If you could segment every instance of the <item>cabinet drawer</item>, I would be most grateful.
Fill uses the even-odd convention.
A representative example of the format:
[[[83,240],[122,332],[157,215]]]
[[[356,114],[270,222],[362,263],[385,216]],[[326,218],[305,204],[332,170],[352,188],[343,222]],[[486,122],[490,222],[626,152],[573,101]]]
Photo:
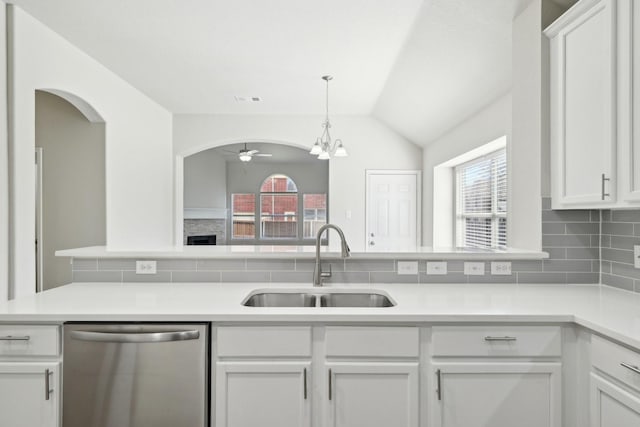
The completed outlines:
[[[561,356],[561,327],[533,326],[514,327],[502,326],[448,326],[446,327],[434,327],[432,339],[434,356],[502,356],[507,357],[530,356]]]
[[[326,355],[336,357],[367,357],[419,357],[419,329],[415,327],[326,327]]]
[[[592,349],[592,365],[596,368],[608,374],[635,389],[640,391],[640,373],[633,370],[635,369],[640,371],[640,353],[631,350],[602,338],[593,334],[591,343]]]
[[[302,326],[270,326],[266,327],[258,326],[237,327],[217,327],[217,352],[220,357],[276,357],[280,356],[297,357],[311,357],[311,328]]]
[[[59,327],[55,325],[0,325],[0,356],[58,356],[60,353],[60,348]]]

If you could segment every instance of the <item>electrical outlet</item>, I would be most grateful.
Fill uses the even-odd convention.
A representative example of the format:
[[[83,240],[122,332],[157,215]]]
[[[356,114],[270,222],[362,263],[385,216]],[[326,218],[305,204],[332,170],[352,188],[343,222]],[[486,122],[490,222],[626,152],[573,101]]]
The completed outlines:
[[[418,261],[397,261],[397,275],[418,275]]]
[[[634,245],[634,266],[636,269],[640,268],[640,245]]]
[[[491,262],[491,274],[494,275],[510,275],[512,274],[511,269],[511,262]]]
[[[446,275],[447,273],[447,262],[427,262],[427,275]]]
[[[148,261],[144,260],[146,261],[136,261],[136,274],[156,274],[156,261]]]
[[[484,275],[485,273],[485,266],[484,262],[465,262],[464,265],[464,274],[467,275]]]

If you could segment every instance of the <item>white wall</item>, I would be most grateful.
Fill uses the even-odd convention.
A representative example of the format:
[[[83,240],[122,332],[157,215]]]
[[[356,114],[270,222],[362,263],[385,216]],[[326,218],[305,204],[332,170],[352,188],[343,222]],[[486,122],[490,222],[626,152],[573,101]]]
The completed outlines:
[[[513,76],[512,99],[513,103],[511,144],[508,151],[509,178],[511,185],[509,212],[508,231],[509,244],[514,247],[533,250],[541,250],[541,168],[542,124],[542,30],[542,9],[541,0],[535,0],[513,21]]]
[[[39,248],[43,254],[43,268],[42,277],[44,290],[72,282],[72,276],[68,258],[55,257],[55,250],[92,246],[105,245],[106,236],[105,205],[105,123],[92,123],[70,103],[55,95],[38,90],[36,97],[36,146],[41,147],[43,152],[42,161],[42,239],[39,243]]]
[[[72,93],[87,102],[97,110],[106,123],[107,222],[107,244],[111,249],[155,248],[171,245],[173,241],[172,157],[171,153],[172,115],[103,66],[17,7],[10,6],[13,24],[13,61],[11,68],[14,97],[12,107],[13,148],[11,160],[14,166],[12,189],[14,200],[12,208],[12,227],[15,238],[12,282],[16,284],[15,296],[32,293],[35,280],[34,261],[34,188],[33,159],[34,155],[35,91],[39,89],[56,89]]]
[[[541,31],[542,11],[541,0],[533,0],[524,11],[514,19],[512,44],[513,80],[511,95],[501,98],[424,149],[424,201],[430,201],[433,196],[433,167],[471,149],[504,135],[508,135],[509,201],[509,211],[508,232],[509,246],[522,249],[541,250],[541,202],[543,123],[542,116],[543,112],[542,37]],[[451,233],[451,225],[438,220],[433,207],[425,206],[423,215],[424,245],[433,245],[435,232],[436,242],[447,241],[437,233]],[[446,225],[434,231],[434,226],[438,226],[438,222]],[[452,203],[450,199],[441,199],[442,203]]]
[[[447,246],[447,242],[451,242],[452,222],[438,217],[439,212],[450,212],[450,210],[441,209],[439,204],[444,204],[448,206],[453,203],[453,199],[440,196],[434,206],[434,168],[438,165],[506,135],[509,142],[511,133],[511,95],[507,94],[492,103],[478,113],[435,141],[424,149],[423,156],[424,171],[423,176],[423,245],[428,246],[433,246],[435,241],[440,246]]]
[[[9,221],[8,217],[9,213],[9,195],[8,140],[8,136],[7,99],[8,99],[7,88],[6,62],[7,54],[6,50],[7,44],[6,36],[7,32],[6,25],[6,3],[0,3],[0,100],[5,100],[0,103],[0,302],[7,300],[9,289]]]
[[[227,207],[226,196],[227,192],[226,183],[226,164],[225,159],[214,150],[206,150],[195,155],[189,156],[184,159],[184,208],[220,208],[224,209]]]
[[[353,116],[338,116],[332,118],[332,137],[343,139],[350,157],[331,160],[329,168],[329,209],[332,222],[341,226],[353,250],[365,251],[365,169],[422,169],[422,157],[421,148],[411,143],[371,117]],[[276,142],[309,149],[321,131],[322,116],[187,115],[174,115],[174,152],[178,158],[178,171],[181,157],[212,147],[237,142],[251,141]],[[176,187],[178,193],[182,187],[182,177],[176,172]],[[176,216],[182,211],[178,202]],[[351,211],[351,219],[346,218],[347,211]]]

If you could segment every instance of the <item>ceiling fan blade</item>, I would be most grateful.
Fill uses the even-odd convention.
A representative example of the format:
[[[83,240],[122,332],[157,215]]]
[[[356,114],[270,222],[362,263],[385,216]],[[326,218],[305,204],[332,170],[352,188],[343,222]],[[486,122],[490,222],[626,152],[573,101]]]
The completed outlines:
[[[248,156],[249,155],[253,155],[259,152],[259,150],[254,150],[256,149],[247,151]]]
[[[273,154],[266,153],[263,153],[259,154],[254,154],[254,156],[261,157],[271,157],[272,155]]]

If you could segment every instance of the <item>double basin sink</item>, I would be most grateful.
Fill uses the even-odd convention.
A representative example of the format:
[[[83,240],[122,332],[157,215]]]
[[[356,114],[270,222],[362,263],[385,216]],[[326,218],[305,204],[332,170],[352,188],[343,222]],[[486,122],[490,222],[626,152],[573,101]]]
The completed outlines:
[[[302,291],[298,290],[261,290],[252,292],[243,302],[243,306],[254,307],[367,307],[372,308],[391,307],[395,306],[395,302],[389,297],[382,292],[368,291],[340,291],[322,290],[306,290]]]

